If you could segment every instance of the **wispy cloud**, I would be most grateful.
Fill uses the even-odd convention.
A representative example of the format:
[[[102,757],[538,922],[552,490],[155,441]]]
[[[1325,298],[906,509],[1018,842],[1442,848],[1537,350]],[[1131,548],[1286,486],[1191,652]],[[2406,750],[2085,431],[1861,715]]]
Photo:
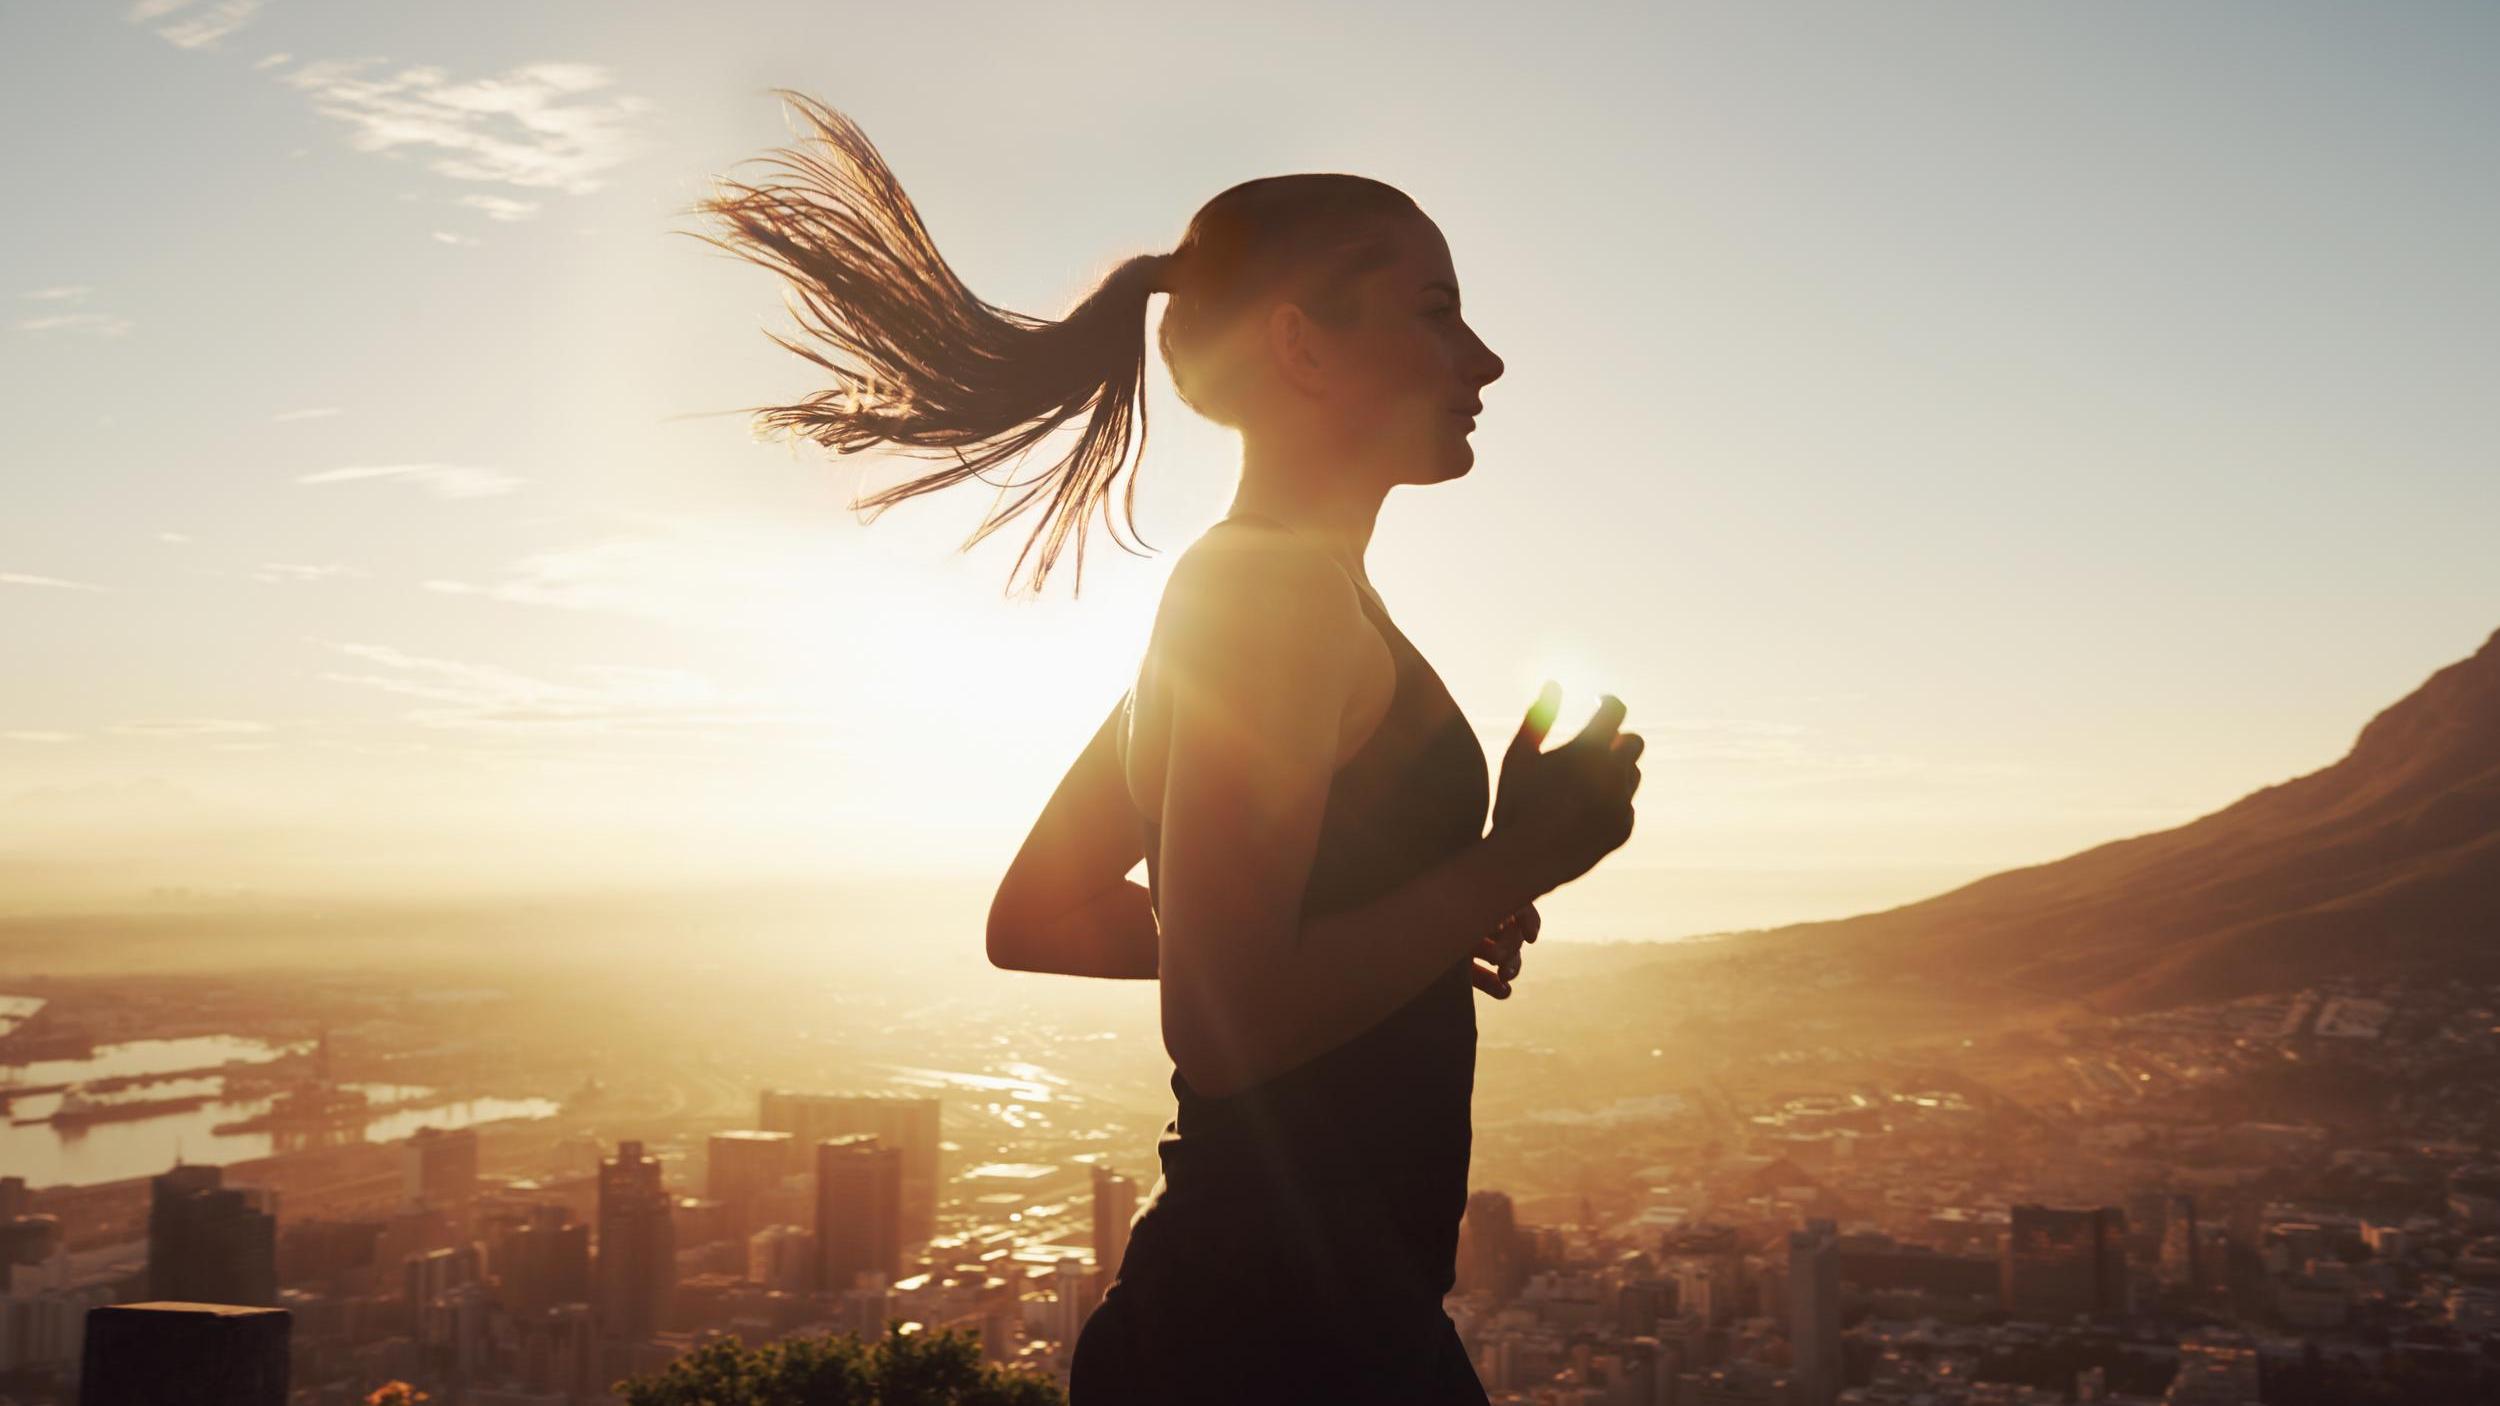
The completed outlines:
[[[433,705],[408,712],[407,720],[432,728],[505,731],[557,729],[609,735],[743,735],[759,727],[818,727],[824,720],[813,714],[768,711],[748,697],[726,692],[702,676],[682,670],[633,666],[586,666],[574,670],[582,682],[558,682],[495,666],[414,655],[385,645],[331,642],[330,648],[373,669],[323,674],[330,681],[371,688]]]
[[[290,423],[309,420],[333,417],[343,413],[341,409],[336,407],[320,407],[295,410],[277,413],[271,417],[271,423]]]
[[[146,736],[202,736],[267,733],[274,730],[270,724],[254,721],[219,718],[180,718],[176,719],[136,720],[113,725],[108,730],[117,734]]]
[[[190,536],[179,532],[161,531],[153,535],[157,541],[172,544],[187,544],[195,540]]]
[[[711,624],[736,613],[721,611],[721,600],[752,599],[792,589],[785,563],[763,561],[671,535],[621,537],[524,556],[512,565],[504,579],[488,584],[442,579],[425,580],[426,589],[451,594],[484,596],[518,604],[576,610],[611,612],[686,623]]]
[[[184,49],[213,47],[223,38],[246,25],[263,6],[264,0],[221,0],[196,11],[190,8],[194,0],[138,0],[128,15],[132,22],[147,25],[180,13],[181,17],[153,27],[155,34]]]
[[[251,579],[271,584],[304,583],[344,576],[361,576],[365,573],[355,568],[336,563],[318,565],[283,563],[265,563],[250,573]]]
[[[631,123],[651,105],[637,96],[599,94],[612,83],[606,71],[591,65],[555,62],[531,64],[474,81],[456,81],[438,67],[411,67],[386,77],[366,76],[376,60],[324,60],[303,64],[281,80],[311,95],[315,111],[351,126],[351,143],[357,150],[395,154],[403,149],[435,153],[428,168],[453,179],[584,194],[601,188],[601,174],[632,155]]]
[[[76,740],[76,734],[64,732],[24,730],[0,732],[0,739],[31,744],[55,744]]]
[[[434,231],[432,237],[435,241],[455,246],[472,247],[480,245],[483,241],[473,236],[444,231]]]
[[[293,54],[282,51],[268,54],[256,62],[253,66],[256,71],[266,70],[282,66],[293,59]]]
[[[135,325],[131,319],[111,314],[95,312],[78,312],[20,319],[15,325],[18,330],[32,332],[71,331],[111,337],[126,335]]]
[[[0,571],[0,584],[45,588],[87,591],[102,591],[108,588],[98,585],[42,575]]]
[[[311,485],[384,478],[398,478],[419,484],[441,497],[460,499],[503,495],[513,492],[527,481],[520,477],[485,468],[432,463],[379,466],[353,466],[301,475],[294,482]]]
[[[74,301],[82,299],[95,290],[89,285],[62,285],[28,291],[21,295],[24,299],[43,301]]]
[[[520,200],[480,193],[472,193],[460,197],[457,203],[484,212],[489,219],[501,222],[515,222],[533,218],[541,208],[541,202]]]

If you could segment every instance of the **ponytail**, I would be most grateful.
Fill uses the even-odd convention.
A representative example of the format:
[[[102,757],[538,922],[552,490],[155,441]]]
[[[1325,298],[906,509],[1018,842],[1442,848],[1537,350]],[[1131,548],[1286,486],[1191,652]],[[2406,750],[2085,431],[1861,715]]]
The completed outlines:
[[[761,159],[774,174],[757,184],[724,180],[694,210],[717,219],[724,233],[696,237],[782,275],[798,300],[790,309],[807,341],[767,332],[773,341],[830,373],[834,384],[795,403],[754,409],[758,435],[805,437],[840,455],[884,444],[954,462],[854,503],[872,520],[895,503],[954,485],[1022,456],[1073,419],[1085,421],[1073,447],[1036,478],[997,483],[1001,500],[962,546],[967,550],[1044,498],[1046,514],[1018,555],[1008,586],[1037,550],[1029,588],[1035,595],[1073,535],[1079,593],[1087,519],[1098,509],[1116,544],[1135,555],[1110,517],[1111,486],[1144,445],[1145,314],[1152,294],[1167,290],[1168,256],[1127,259],[1061,321],[1047,322],[993,306],[973,295],[939,254],[911,201],[862,131],[848,117],[798,93],[778,91],[815,129],[811,139]],[[1129,536],[1136,537],[1133,472],[1121,495]]]

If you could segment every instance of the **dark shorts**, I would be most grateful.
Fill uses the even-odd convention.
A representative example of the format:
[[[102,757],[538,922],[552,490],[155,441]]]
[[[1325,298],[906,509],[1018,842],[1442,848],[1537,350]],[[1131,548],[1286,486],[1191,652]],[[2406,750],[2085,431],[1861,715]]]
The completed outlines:
[[[1403,1332],[1364,1332],[1365,1325],[1323,1323],[1310,1314],[1241,1314],[1215,1310],[1163,1316],[1140,1304],[1135,1288],[1116,1282],[1081,1331],[1071,1364],[1070,1406],[1451,1406],[1486,1406],[1489,1401],[1453,1324],[1435,1308],[1436,1325]]]

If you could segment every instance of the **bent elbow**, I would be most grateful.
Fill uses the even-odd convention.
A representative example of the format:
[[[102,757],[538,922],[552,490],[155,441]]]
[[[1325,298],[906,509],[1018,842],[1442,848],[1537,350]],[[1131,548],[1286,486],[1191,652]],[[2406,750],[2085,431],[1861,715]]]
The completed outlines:
[[[985,942],[987,959],[994,968],[1013,971],[1029,970],[1030,948],[1026,925],[1010,911],[994,904],[987,919]]]

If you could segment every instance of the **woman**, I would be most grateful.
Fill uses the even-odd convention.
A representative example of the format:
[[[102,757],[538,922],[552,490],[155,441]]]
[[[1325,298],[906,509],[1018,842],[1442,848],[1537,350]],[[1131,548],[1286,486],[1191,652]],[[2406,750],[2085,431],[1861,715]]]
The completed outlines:
[[[1486,759],[1449,694],[1370,589],[1363,556],[1388,489],[1463,476],[1480,395],[1503,365],[1463,322],[1448,249],[1435,225],[1395,188],[1349,175],[1292,175],[1236,185],[1202,207],[1173,252],[1127,260],[1061,322],[1034,320],[981,303],[956,279],[866,137],[841,115],[790,94],[815,129],[813,148],[776,154],[777,180],[726,185],[702,207],[728,226],[721,244],[788,277],[819,350],[783,341],[834,375],[833,388],[759,419],[844,452],[881,444],[946,453],[952,465],[863,501],[872,510],[982,474],[1082,417],[1072,448],[983,523],[973,542],[1045,496],[1035,590],[1072,533],[1081,563],[1086,517],[1108,508],[1141,408],[1149,298],[1168,293],[1160,350],[1186,403],[1243,436],[1243,473],[1232,513],[1176,561],[1137,681],[1062,781],[996,894],[987,934],[991,960],[1008,969],[1156,979],[1178,1113],[1159,1140],[1162,1174],[1136,1218],[1118,1276],[1078,1340],[1070,1384],[1074,1404],[1486,1401],[1444,1309],[1466,1197],[1477,989],[1507,997],[1520,942],[1537,936],[1533,899],[1582,874],[1629,837],[1641,744],[1611,697],[1571,742],[1540,750],[1559,698],[1545,687],[1505,753],[1488,835]],[[1144,858],[1148,885],[1124,878]]]

